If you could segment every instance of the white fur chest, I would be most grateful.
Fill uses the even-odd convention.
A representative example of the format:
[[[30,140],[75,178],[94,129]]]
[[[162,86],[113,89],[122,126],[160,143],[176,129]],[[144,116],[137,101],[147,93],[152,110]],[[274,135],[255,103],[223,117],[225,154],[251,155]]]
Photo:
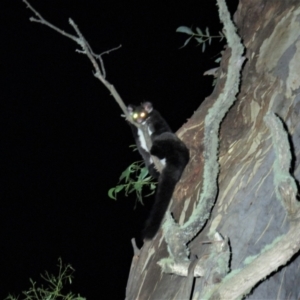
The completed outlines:
[[[138,133],[140,144],[143,149],[149,153],[150,151],[150,149],[148,149],[144,135],[141,129],[139,127],[138,129]],[[151,136],[152,133],[149,128],[147,128],[149,136]]]
[[[140,143],[140,145],[143,149],[149,153],[150,153],[150,149],[148,149],[144,135],[141,129],[139,127],[138,129],[138,135]],[[148,126],[147,128],[149,136],[150,138],[152,133],[152,132],[149,128]],[[160,162],[161,162],[164,167],[166,163],[165,159],[161,159]],[[150,163],[153,163],[153,161],[151,157],[150,159]]]

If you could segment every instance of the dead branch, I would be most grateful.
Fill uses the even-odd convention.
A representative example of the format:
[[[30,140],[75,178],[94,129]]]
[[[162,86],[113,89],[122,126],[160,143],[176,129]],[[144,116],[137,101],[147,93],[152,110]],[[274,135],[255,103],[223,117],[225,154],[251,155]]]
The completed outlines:
[[[70,17],[69,23],[73,28],[76,32],[77,36],[67,33],[59,28],[55,26],[42,17],[41,14],[36,11],[30,4],[27,0],[23,0],[23,1],[31,11],[35,14],[37,18],[31,17],[29,21],[40,23],[47,26],[52,29],[76,42],[77,44],[81,46],[82,50],[77,50],[77,52],[87,55],[93,66],[95,70],[94,76],[102,82],[109,91],[119,105],[126,117],[128,121],[132,122],[130,115],[128,113],[126,106],[123,101],[119,94],[113,85],[105,79],[106,74],[103,61],[101,56],[104,54],[107,54],[119,48],[121,46],[104,52],[99,55],[94,54],[90,46],[80,31],[78,27],[75,23]],[[97,58],[100,60],[101,68],[97,62]]]

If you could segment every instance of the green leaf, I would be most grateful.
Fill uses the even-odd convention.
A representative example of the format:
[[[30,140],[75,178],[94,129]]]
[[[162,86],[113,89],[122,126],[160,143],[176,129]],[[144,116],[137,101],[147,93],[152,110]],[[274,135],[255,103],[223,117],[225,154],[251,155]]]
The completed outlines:
[[[144,161],[137,161],[128,166],[125,171],[123,171],[120,177],[119,181],[123,181],[123,184],[120,184],[113,188],[108,191],[108,196],[112,199],[116,200],[117,194],[123,190],[126,197],[131,193],[136,193],[136,200],[142,203],[142,192],[145,185],[149,187],[150,190],[153,190],[153,185],[151,189],[151,186],[153,178],[149,175],[149,171],[144,165]]]
[[[129,186],[127,186],[126,192],[126,196],[136,190],[135,186],[133,185]]]
[[[181,26],[177,28],[176,31],[177,32],[185,33],[188,34],[192,35],[194,34],[193,32],[189,27],[185,26]]]
[[[210,36],[209,29],[210,28],[206,27],[206,35],[209,36]]]
[[[204,43],[203,41],[202,48],[202,52],[204,52],[206,47],[205,41]]]
[[[127,182],[129,177],[130,177],[131,171],[131,166],[130,166],[122,172],[120,178],[119,177],[119,182],[123,180],[125,177],[125,182]]]
[[[141,192],[143,184],[142,186],[141,182],[135,182],[134,184],[134,188],[137,192]]]
[[[195,37],[196,41],[200,44],[204,41],[203,40],[202,38]]]
[[[135,172],[136,166],[134,162],[133,164],[131,164],[128,168],[129,172],[131,173]]]
[[[116,200],[116,196],[114,194],[115,188],[111,188],[110,190],[109,188],[108,194],[109,198],[114,199],[112,200]]]
[[[155,192],[156,191],[152,191],[148,194],[144,196],[147,197],[148,197],[154,194]]]
[[[139,150],[138,149],[136,144],[131,144],[133,145],[129,145],[129,148],[133,148],[133,151]]]
[[[191,40],[193,36],[192,36],[185,41],[183,46],[181,47],[180,48],[180,49],[186,46],[190,40]]]
[[[117,185],[115,188],[115,194],[119,193],[125,186],[124,184],[120,185]]]
[[[157,189],[156,188],[156,184],[152,183],[150,185],[150,189],[153,190]]]
[[[147,185],[148,183],[149,182],[153,179],[152,176],[149,176],[143,179],[143,180]]]
[[[200,28],[198,27],[196,27],[196,29],[197,33],[201,36],[203,36],[203,34]]]
[[[143,181],[144,179],[148,174],[148,169],[145,167],[144,167],[140,169],[140,173],[138,177],[138,180]]]

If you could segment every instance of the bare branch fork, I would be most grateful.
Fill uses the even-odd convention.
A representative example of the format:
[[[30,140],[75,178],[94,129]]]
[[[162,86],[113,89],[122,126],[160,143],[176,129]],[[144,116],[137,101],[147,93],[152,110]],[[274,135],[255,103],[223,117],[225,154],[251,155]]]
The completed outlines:
[[[47,26],[64,36],[72,40],[81,46],[82,50],[76,50],[76,52],[81,53],[87,55],[93,66],[95,70],[94,76],[100,80],[110,92],[111,94],[119,105],[125,116],[126,120],[130,122],[137,127],[141,128],[144,134],[146,141],[147,146],[150,150],[152,144],[147,130],[144,128],[145,126],[134,123],[130,115],[124,102],[119,94],[115,88],[110,82],[106,80],[106,73],[102,56],[111,52],[119,49],[122,45],[103,52],[100,54],[95,54],[89,44],[80,31],[78,27],[73,20],[69,17],[69,23],[73,28],[76,32],[77,36],[67,33],[49,22],[44,18],[41,15],[38,11],[34,9],[30,3],[26,0],[22,0],[27,6],[36,16],[38,18],[30,17],[30,21],[39,23]],[[153,160],[158,170],[161,171],[162,167],[161,163],[157,158],[153,157]],[[97,62],[97,58],[100,61],[100,67]]]
[[[82,50],[77,50],[77,52],[87,55],[93,66],[95,70],[94,76],[100,80],[110,92],[111,94],[119,105],[126,117],[128,121],[131,121],[131,118],[123,101],[119,94],[113,85],[111,84],[105,79],[106,75],[104,64],[102,59],[102,55],[107,54],[120,48],[121,45],[110,50],[105,51],[100,54],[96,54],[93,52],[91,47],[84,37],[75,23],[70,17],[69,23],[73,28],[76,32],[77,36],[67,33],[59,28],[55,26],[43,18],[40,13],[37,12],[30,4],[27,0],[23,0],[23,1],[31,11],[35,14],[37,18],[31,17],[29,21],[40,23],[47,26],[61,34],[66,37],[72,40],[81,46]],[[98,62],[97,64],[97,59],[99,59],[101,67],[100,69]]]

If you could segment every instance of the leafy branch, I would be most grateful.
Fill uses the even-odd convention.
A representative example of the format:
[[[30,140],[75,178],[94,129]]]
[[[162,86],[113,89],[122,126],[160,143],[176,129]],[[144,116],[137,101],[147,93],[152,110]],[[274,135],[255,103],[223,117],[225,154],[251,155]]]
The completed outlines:
[[[181,26],[176,29],[176,32],[179,32],[184,33],[190,35],[190,37],[186,40],[181,48],[185,47],[190,41],[193,37],[198,43],[198,45],[202,44],[202,52],[204,52],[206,48],[207,41],[210,46],[211,44],[212,39],[219,39],[221,43],[225,36],[221,31],[219,31],[219,35],[212,36],[209,32],[209,28],[207,27],[206,26],[205,33],[198,27],[196,27],[196,32],[195,32],[190,28],[186,26]]]
[[[157,184],[152,181],[152,176],[149,176],[148,169],[144,165],[143,161],[138,161],[133,163],[123,171],[119,179],[119,183],[122,181],[126,182],[115,187],[111,188],[108,192],[108,196],[112,199],[116,200],[117,194],[124,190],[125,192],[125,196],[133,192],[136,192],[136,197],[139,202],[143,203],[142,198],[142,192],[144,187],[147,186],[151,192],[144,197],[152,195],[155,191],[155,185]]]
[[[24,291],[21,293],[25,296],[21,300],[85,300],[87,299],[82,297],[78,294],[77,296],[71,292],[70,292],[65,295],[63,293],[64,285],[68,282],[70,285],[72,282],[73,274],[74,270],[70,264],[64,266],[60,257],[59,259],[58,267],[59,269],[57,277],[52,274],[49,274],[46,270],[45,275],[41,275],[42,279],[46,282],[48,287],[44,287],[42,284],[41,287],[36,286],[36,282],[30,279],[31,287],[28,291]],[[4,300],[18,300],[19,296],[15,297],[15,296],[10,295]]]

